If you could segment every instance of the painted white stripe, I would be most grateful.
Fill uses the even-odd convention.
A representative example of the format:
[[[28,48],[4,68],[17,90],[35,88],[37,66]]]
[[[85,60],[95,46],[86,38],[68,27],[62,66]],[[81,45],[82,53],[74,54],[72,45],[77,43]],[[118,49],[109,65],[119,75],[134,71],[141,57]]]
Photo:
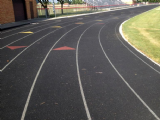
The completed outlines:
[[[81,81],[79,69],[78,58],[78,53],[79,43],[84,33],[90,28],[94,25],[96,24],[94,24],[92,25],[85,30],[81,35],[77,43],[76,54],[76,60],[77,70],[78,80],[80,88],[80,90],[83,101],[85,108],[85,109],[87,116],[88,120],[91,120],[91,117],[87,104],[84,93]]]
[[[34,32],[33,34],[29,34],[23,37],[12,42],[0,48],[1,49],[3,49],[8,46],[12,44],[25,38],[29,36],[39,32],[45,30],[49,28],[51,28],[51,26],[47,27],[38,31]],[[65,23],[61,23],[61,25],[65,24],[66,23],[70,23],[68,22],[63,22]],[[58,25],[57,23],[56,25]],[[71,21],[70,20],[70,22],[71,22]]]
[[[25,26],[20,27],[9,30],[2,32],[2,34],[12,31],[19,29],[28,27],[37,25],[35,24],[31,24],[34,23],[36,22],[36,24],[38,22],[40,24],[47,23],[45,22],[49,20],[50,19],[47,20],[37,20],[37,22],[36,21],[34,22],[34,21],[30,23],[30,26],[29,24]],[[59,20],[55,21],[54,23],[61,22],[61,20],[57,21]]]
[[[9,60],[11,61],[7,64],[0,70],[1,72],[8,66],[19,56],[25,51],[37,42],[50,34],[53,33],[59,29],[56,30],[51,32],[40,38],[31,44],[23,50],[11,60]]]
[[[150,11],[153,10],[153,9],[149,10],[143,13],[139,14],[131,18],[130,18],[122,23],[121,24],[119,28],[119,32],[121,34],[122,37],[125,41],[128,42],[128,44],[130,44],[132,47],[144,56],[147,57],[149,60],[151,60],[151,61],[160,67],[160,64],[159,64],[147,56],[131,44],[128,41],[124,36],[122,31],[122,25],[129,20],[138,16],[139,15],[146,13]],[[132,53],[150,67],[160,74],[160,71],[158,71],[141,59],[141,58],[138,57],[137,55],[132,51],[122,42],[121,39],[117,36],[118,38],[121,42]],[[157,8],[154,8],[154,9],[157,9]],[[116,26],[116,28],[118,27]],[[117,34],[116,34],[117,35]]]
[[[21,31],[18,32],[4,37],[1,39],[4,39],[14,35],[19,34],[19,32],[24,32],[32,29],[37,28],[48,25],[53,24],[58,22],[53,22],[55,23],[49,23],[41,25],[40,26],[31,28]]]
[[[119,32],[124,40],[129,44],[136,50],[144,56],[146,57],[154,63],[160,67],[160,63],[159,65],[158,63],[154,61],[150,58],[144,54],[132,45],[128,42],[128,41],[124,36],[122,30],[122,25],[129,20],[136,17],[137,16],[148,12],[154,9],[157,9],[155,8],[152,9],[137,15],[131,18],[130,18],[122,23],[121,24],[119,28]],[[117,33],[116,35],[117,37],[124,46],[133,54],[144,63],[148,66],[159,74],[160,74],[160,71],[157,70],[150,65],[142,59],[127,47],[117,35]],[[115,28],[115,33],[116,33],[116,29]],[[118,25],[117,23],[116,27],[117,29],[117,25]]]
[[[118,36],[117,33],[116,35],[119,40],[123,45],[124,46],[134,55],[144,63],[148,66],[159,74],[160,74],[160,71],[157,70],[150,65],[142,59],[131,50],[124,44]],[[119,28],[119,31],[122,36],[123,39],[136,50],[144,56],[154,63],[158,66],[160,67],[160,64],[157,63],[150,58],[148,57],[136,48],[128,42],[128,39],[127,41],[123,35],[122,30],[122,24],[124,23],[122,23]],[[116,29],[115,32],[116,34]]]
[[[34,26],[34,25],[29,24],[31,25],[26,24],[26,26],[16,28],[2,32],[2,34],[12,31],[17,30],[23,28]],[[14,23],[13,22],[13,24],[14,24]]]
[[[127,86],[134,94],[141,102],[149,111],[156,119],[156,120],[160,120],[160,119],[154,112],[142,99],[135,91],[123,77],[118,71],[109,58],[106,53],[104,49],[103,48],[102,44],[101,43],[100,34],[102,30],[105,26],[105,25],[100,29],[98,37],[100,46],[105,56],[111,65],[119,76]]]
[[[10,61],[10,62],[3,67],[0,71],[3,72],[1,71],[5,70],[6,67],[10,65],[13,61],[25,51],[37,42],[39,41],[50,34],[55,32],[56,31],[60,29],[63,29],[61,28],[57,29],[51,32],[40,38],[31,44],[23,50],[11,60]],[[63,28],[66,27],[70,25],[73,25],[71,24],[68,25],[63,27]]]
[[[83,24],[78,26],[73,28],[66,33],[60,38],[56,41],[56,43],[52,46],[47,54],[44,59],[40,66],[40,67],[37,73],[32,85],[28,96],[27,99],[23,112],[21,118],[21,120],[24,120],[26,113],[29,103],[33,90],[36,83],[38,77],[44,64],[46,61],[46,60],[48,57],[50,53],[57,43],[66,35],[73,30],[83,25],[85,24]]]
[[[0,70],[1,73],[3,70],[5,70],[7,66],[9,65],[19,56],[26,50],[34,44],[43,38],[46,37],[48,35],[54,32],[57,30],[53,31],[47,34],[48,34],[40,38],[31,44],[22,51],[16,56],[12,60],[10,60],[10,62],[7,64]],[[68,26],[73,24],[66,25]],[[66,27],[65,25],[63,28]],[[89,23],[89,22],[86,22],[86,23]],[[93,20],[94,21],[94,20]],[[65,23],[66,23],[66,22]],[[64,23],[63,24],[64,24]],[[73,23],[74,24],[74,23]],[[57,29],[58,30],[58,29]],[[7,45],[8,46],[8,45]],[[1,48],[0,49],[1,49]],[[2,49],[3,49],[3,48]]]
[[[69,18],[80,16],[84,16],[86,15],[97,14],[107,12],[116,11],[125,9],[129,9],[134,8],[147,6],[156,5],[158,4],[152,4],[150,5],[136,6],[128,6],[128,8],[124,7],[126,8],[122,8],[117,10],[103,11],[91,13],[81,14],[79,15],[67,16],[68,19]],[[66,17],[60,17],[56,18],[51,18],[47,20],[43,20],[45,21],[57,19],[66,18]]]
[[[88,15],[92,14],[96,14],[100,13],[114,11],[118,11],[116,10],[111,10],[109,11],[104,11],[91,13],[83,14],[78,15],[68,16],[67,17],[67,18],[70,18],[80,16]],[[56,17],[58,18],[52,18],[45,20],[41,20],[45,22],[46,21],[55,20],[59,19],[66,18],[66,17]],[[146,6],[144,5],[142,6],[128,6],[128,8],[124,7],[126,8],[117,9],[120,10],[133,8]],[[156,3],[155,5],[157,5]],[[148,4],[147,6],[149,6]],[[4,31],[3,33],[5,33]]]

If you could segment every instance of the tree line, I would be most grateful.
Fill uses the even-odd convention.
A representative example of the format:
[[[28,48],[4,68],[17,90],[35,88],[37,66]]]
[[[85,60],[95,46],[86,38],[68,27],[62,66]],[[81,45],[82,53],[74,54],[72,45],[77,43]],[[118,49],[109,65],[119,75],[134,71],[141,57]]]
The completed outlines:
[[[160,0],[137,0],[137,2],[147,2],[152,3],[156,3],[160,2]]]
[[[82,4],[85,3],[81,0],[64,0],[64,3],[73,4]],[[57,4],[60,4],[59,0]]]

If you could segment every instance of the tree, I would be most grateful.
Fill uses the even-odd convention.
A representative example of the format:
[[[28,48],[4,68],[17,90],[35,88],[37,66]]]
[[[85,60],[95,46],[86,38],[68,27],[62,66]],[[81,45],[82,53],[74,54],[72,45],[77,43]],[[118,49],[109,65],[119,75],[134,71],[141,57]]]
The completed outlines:
[[[70,3],[75,4],[75,0],[71,0],[73,1]]]
[[[64,3],[69,3],[69,0],[64,0]]]
[[[64,0],[58,0],[56,1],[60,2],[61,6],[61,12],[63,15],[63,8]]]
[[[68,3],[71,4],[71,1],[69,0],[64,0],[64,3]]]
[[[47,4],[49,4],[49,0],[38,0],[38,3],[39,1],[44,8],[46,13],[46,17],[50,15],[49,14],[47,8]]]
[[[49,4],[49,0],[38,0],[38,2],[40,2],[43,7],[46,8],[47,8],[47,4]]]

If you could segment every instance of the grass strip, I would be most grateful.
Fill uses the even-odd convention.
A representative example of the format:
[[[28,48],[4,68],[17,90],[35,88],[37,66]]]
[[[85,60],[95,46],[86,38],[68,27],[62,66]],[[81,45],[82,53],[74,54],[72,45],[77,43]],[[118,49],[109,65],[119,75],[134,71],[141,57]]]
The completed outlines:
[[[125,23],[122,27],[123,33],[125,37],[128,41],[129,42],[138,49],[142,52],[147,56],[156,62],[160,64],[160,7],[158,7],[152,10],[139,15],[133,18],[132,18]]]
[[[60,13],[56,13],[56,18],[57,17],[62,17],[69,16],[82,14],[91,13],[104,11],[108,11],[106,10],[92,10],[88,11],[82,11],[72,12],[73,11],[66,12],[65,10],[63,14]],[[39,15],[39,18],[44,18],[47,16],[43,15]],[[52,13],[50,16],[50,18],[55,17],[54,13],[53,15]]]

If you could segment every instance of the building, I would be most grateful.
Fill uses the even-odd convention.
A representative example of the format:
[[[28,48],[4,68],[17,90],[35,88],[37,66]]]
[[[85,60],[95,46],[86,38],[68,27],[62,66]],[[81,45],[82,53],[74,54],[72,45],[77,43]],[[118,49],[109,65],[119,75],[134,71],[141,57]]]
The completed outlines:
[[[37,7],[36,9],[37,4],[36,0],[0,0],[0,24],[2,24],[14,22],[25,20],[36,18],[37,18]]]

